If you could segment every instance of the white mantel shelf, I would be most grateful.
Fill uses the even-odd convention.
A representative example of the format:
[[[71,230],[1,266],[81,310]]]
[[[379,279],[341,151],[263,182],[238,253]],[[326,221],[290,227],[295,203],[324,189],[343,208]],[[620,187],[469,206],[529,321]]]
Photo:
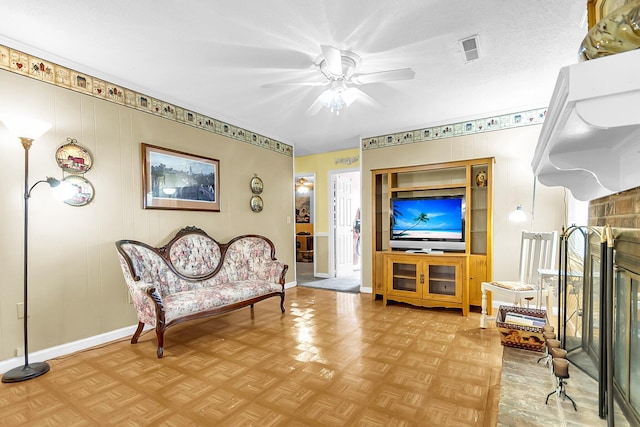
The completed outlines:
[[[563,186],[569,189],[576,199],[586,201],[640,186],[640,49],[575,64],[561,68],[532,162],[533,171],[541,183],[548,186]]]

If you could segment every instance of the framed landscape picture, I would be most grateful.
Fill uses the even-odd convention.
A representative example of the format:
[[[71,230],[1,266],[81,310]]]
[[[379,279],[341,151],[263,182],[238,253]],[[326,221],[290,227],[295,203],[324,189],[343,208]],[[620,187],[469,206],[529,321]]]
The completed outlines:
[[[220,211],[220,170],[219,160],[200,156],[183,152],[142,143],[142,161],[143,205],[144,209],[172,209],[183,210]]]

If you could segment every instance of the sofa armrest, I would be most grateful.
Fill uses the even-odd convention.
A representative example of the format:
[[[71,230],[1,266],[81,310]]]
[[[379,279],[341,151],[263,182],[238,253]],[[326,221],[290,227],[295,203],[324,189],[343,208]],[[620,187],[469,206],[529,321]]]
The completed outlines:
[[[272,283],[278,283],[284,286],[286,273],[289,266],[276,260],[271,260],[263,263],[257,268],[254,267],[253,274],[255,274],[255,278],[266,281]]]
[[[162,296],[158,291],[156,287],[152,284],[139,281],[140,282],[134,282],[133,291],[131,292],[133,303],[137,313],[138,320],[143,323],[152,326],[164,325],[165,321],[165,305]]]
[[[158,312],[161,311],[164,313],[164,306],[162,297],[153,284],[146,282],[134,280],[130,275],[125,274],[125,279],[139,322],[152,326],[156,326]]]

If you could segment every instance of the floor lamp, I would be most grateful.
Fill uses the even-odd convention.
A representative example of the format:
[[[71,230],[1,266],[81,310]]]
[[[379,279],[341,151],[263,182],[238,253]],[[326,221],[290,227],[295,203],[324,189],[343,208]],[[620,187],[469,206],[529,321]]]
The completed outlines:
[[[45,122],[27,119],[17,116],[0,116],[0,120],[12,134],[16,135],[20,140],[24,149],[24,253],[23,261],[24,297],[23,303],[24,307],[23,320],[24,326],[24,366],[14,368],[5,373],[2,377],[2,383],[20,382],[38,377],[48,372],[50,368],[46,362],[29,363],[28,338],[28,213],[29,199],[32,191],[37,184],[45,182],[54,187],[61,183],[57,179],[47,177],[47,179],[38,181],[30,187],[28,183],[29,167],[29,150],[34,139],[38,138],[50,129],[51,125]]]

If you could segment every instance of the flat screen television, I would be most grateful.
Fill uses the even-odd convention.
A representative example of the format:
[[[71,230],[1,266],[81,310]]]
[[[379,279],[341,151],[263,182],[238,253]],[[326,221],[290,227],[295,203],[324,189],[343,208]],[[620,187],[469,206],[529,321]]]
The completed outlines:
[[[465,195],[452,195],[450,196],[433,196],[391,199],[391,229],[390,244],[391,248],[422,251],[465,251]]]

